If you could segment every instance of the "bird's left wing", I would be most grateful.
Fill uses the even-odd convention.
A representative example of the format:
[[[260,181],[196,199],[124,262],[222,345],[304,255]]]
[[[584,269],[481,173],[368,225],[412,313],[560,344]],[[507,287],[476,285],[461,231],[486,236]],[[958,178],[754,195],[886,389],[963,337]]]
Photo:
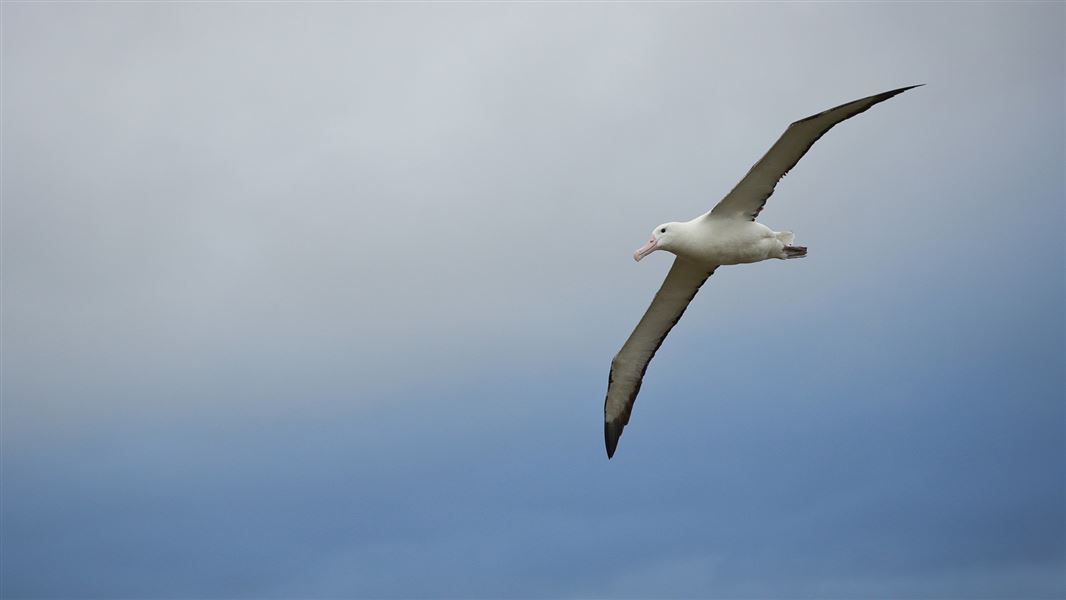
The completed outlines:
[[[764,156],[754,165],[740,182],[705,216],[749,220],[755,220],[780,179],[798,163],[815,142],[837,124],[863,112],[875,105],[919,85],[915,85],[884,92],[841,105],[792,123]]]
[[[607,454],[609,458],[613,456],[624,427],[628,423],[635,399],[639,391],[644,374],[652,358],[673,326],[678,322],[688,305],[704,282],[717,267],[702,265],[680,258],[676,258],[660,289],[642,318],[612,362],[604,410],[604,429]]]

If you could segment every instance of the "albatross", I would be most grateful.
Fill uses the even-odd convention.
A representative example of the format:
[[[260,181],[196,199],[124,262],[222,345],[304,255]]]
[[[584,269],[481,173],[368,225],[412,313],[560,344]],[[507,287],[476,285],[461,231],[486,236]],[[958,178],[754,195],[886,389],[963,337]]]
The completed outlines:
[[[922,83],[885,92],[846,103],[792,123],[768,151],[718,204],[708,212],[686,222],[670,222],[659,225],[652,232],[649,241],[633,253],[636,262],[659,249],[675,254],[675,259],[662,285],[640,321],[612,361],[604,410],[604,434],[608,458],[613,457],[620,437],[631,416],[633,406],[649,363],[669,332],[678,321],[702,285],[720,266],[760,262],[769,259],[792,259],[806,256],[808,248],[794,244],[793,232],[777,231],[755,221],[778,183],[822,136],[837,124]]]

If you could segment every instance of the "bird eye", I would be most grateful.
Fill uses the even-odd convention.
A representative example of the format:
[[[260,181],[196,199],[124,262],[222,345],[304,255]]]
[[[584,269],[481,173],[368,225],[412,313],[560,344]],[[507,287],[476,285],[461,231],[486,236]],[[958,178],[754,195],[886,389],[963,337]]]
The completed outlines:
[[[666,232],[666,228],[661,228],[660,231],[660,233],[664,233]]]

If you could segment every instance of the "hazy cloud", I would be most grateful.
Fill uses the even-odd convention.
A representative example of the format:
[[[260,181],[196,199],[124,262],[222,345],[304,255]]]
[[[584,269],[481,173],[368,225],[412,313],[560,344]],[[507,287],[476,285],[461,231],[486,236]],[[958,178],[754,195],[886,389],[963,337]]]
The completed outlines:
[[[1058,597],[1066,593],[1064,258],[1064,10],[1062,4],[493,4],[7,3],[3,4],[3,479],[2,594],[6,597],[532,597]],[[926,83],[827,134],[780,187],[760,219],[811,246],[809,259],[721,270],[701,293],[650,369],[633,422],[614,461],[603,457],[600,420],[607,365],[661,281],[667,258],[632,264],[631,253],[655,224],[704,212],[736,181],[791,121],[853,98],[911,83]]]

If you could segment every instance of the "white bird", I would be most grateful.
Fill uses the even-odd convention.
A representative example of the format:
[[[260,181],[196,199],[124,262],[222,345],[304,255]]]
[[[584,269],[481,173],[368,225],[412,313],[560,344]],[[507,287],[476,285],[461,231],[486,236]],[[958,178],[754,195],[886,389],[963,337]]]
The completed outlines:
[[[652,231],[651,239],[633,254],[636,261],[657,250],[665,250],[677,256],[663,283],[643,317],[612,361],[604,410],[604,433],[608,458],[613,456],[623,429],[629,421],[634,402],[651,359],[705,281],[719,266],[758,262],[772,258],[785,259],[804,257],[808,251],[805,247],[793,245],[793,233],[788,231],[775,231],[755,221],[779,180],[794,167],[815,142],[835,125],[917,85],[893,90],[847,103],[792,123],[770,149],[711,211],[686,222],[671,222],[660,225]]]

